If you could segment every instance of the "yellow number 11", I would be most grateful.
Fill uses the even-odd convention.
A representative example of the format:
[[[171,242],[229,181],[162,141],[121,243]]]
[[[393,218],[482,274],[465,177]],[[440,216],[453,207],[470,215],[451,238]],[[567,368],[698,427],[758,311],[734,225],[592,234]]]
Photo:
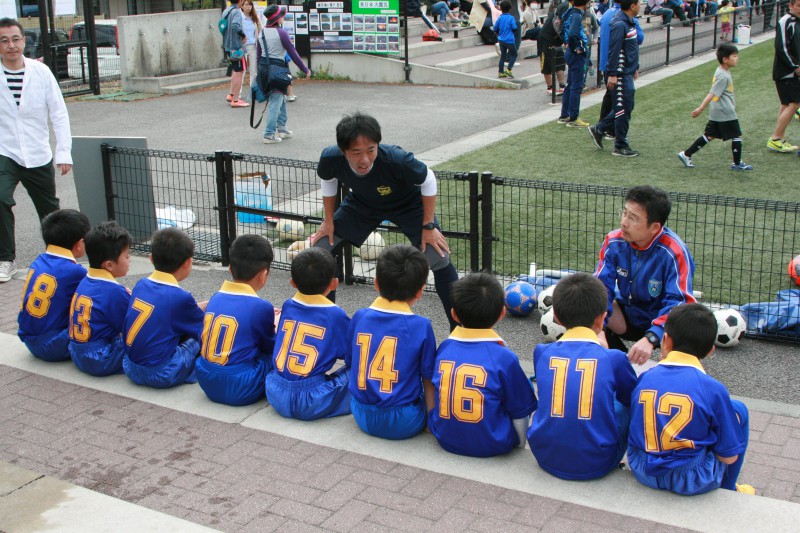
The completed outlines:
[[[575,364],[575,370],[581,373],[579,395],[578,419],[591,419],[592,413],[596,374],[597,359],[576,359]],[[566,393],[569,359],[553,357],[550,361],[549,368],[554,371],[551,412],[551,417],[563,418],[565,414]]]

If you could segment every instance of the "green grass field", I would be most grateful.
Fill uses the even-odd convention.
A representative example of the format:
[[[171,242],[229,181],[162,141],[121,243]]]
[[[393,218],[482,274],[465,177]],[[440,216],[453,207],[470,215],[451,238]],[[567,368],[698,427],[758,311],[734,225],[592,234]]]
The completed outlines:
[[[438,168],[450,170],[473,169],[492,172],[497,176],[616,186],[629,186],[646,183],[673,191],[793,201],[800,201],[800,190],[791,186],[800,171],[800,160],[795,154],[776,154],[766,150],[766,142],[774,128],[779,103],[771,75],[774,50],[770,41],[741,50],[739,64],[733,71],[737,112],[743,132],[743,160],[754,166],[754,172],[734,173],[729,168],[732,161],[729,142],[713,141],[693,157],[697,168],[687,170],[675,155],[690,145],[703,131],[708,112],[693,120],[689,113],[702,102],[710,87],[716,61],[686,71],[638,90],[629,135],[631,146],[642,154],[631,159],[613,157],[610,152],[613,143],[607,140],[604,152],[596,149],[585,129],[569,129],[554,122],[522,133],[442,164]],[[787,131],[788,139],[795,144],[800,143],[800,121],[794,120]],[[598,120],[599,105],[582,110],[581,117],[592,124]]]

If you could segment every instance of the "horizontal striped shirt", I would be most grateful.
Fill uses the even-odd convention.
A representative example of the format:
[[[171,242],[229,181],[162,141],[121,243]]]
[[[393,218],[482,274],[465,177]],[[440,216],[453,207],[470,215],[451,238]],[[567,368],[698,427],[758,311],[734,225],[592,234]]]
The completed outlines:
[[[4,72],[9,89],[13,96],[17,106],[19,107],[22,93],[23,80],[25,69],[18,70],[14,71],[4,68]]]

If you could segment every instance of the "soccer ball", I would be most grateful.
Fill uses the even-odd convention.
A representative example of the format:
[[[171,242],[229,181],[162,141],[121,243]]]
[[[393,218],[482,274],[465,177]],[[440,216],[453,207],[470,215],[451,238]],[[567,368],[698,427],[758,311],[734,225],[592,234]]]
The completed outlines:
[[[544,313],[541,319],[540,324],[541,330],[546,340],[553,342],[557,341],[566,333],[566,329],[556,321],[552,307]]]
[[[717,336],[714,343],[718,346],[726,348],[736,346],[744,336],[746,328],[746,321],[739,312],[733,309],[721,309],[714,312],[714,315],[717,321]]]
[[[555,285],[551,285],[539,293],[538,300],[538,307],[542,315],[552,308],[552,299],[553,293],[555,289]]]
[[[277,224],[277,227],[279,235],[279,239],[283,241],[294,241],[301,240],[304,235],[304,225],[301,221],[286,219],[280,219]]]
[[[363,259],[369,261],[373,261],[377,259],[384,247],[384,242],[380,234],[376,232],[372,232],[359,249],[359,256]]]
[[[787,271],[792,280],[798,285],[800,285],[800,254],[791,260],[788,265]]]
[[[529,316],[536,306],[536,291],[533,285],[524,281],[514,281],[505,287],[505,306],[509,313],[514,316]]]
[[[287,249],[287,255],[288,259],[292,260],[302,251],[312,246],[309,238],[305,240],[300,240],[296,241],[290,245]]]

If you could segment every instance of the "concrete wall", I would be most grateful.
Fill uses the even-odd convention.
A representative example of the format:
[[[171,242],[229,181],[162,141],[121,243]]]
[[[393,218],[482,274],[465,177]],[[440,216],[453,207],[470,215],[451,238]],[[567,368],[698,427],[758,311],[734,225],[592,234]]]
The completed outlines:
[[[216,25],[221,15],[218,9],[131,16],[126,16],[118,18],[120,47],[121,72],[123,85],[128,77],[156,77],[212,69],[219,66],[222,55],[221,47],[222,39]]]

